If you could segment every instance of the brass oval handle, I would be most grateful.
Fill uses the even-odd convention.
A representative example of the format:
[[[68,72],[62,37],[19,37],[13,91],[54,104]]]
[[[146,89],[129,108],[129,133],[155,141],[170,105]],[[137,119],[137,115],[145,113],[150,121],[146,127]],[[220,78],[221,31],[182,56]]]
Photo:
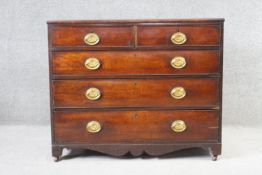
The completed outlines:
[[[182,87],[176,87],[172,89],[170,94],[171,94],[172,97],[176,99],[181,99],[185,97],[186,95],[186,90]]]
[[[184,121],[182,120],[175,120],[173,123],[172,121],[171,128],[174,132],[181,132],[185,131],[187,127]]]
[[[98,43],[100,40],[99,36],[95,33],[87,33],[89,34],[85,35],[84,40],[85,43],[92,46],[98,44]]]
[[[184,57],[180,56],[177,56],[173,58],[170,63],[172,67],[177,68],[175,69],[180,69],[185,67],[186,65],[186,59]]]
[[[95,70],[99,68],[100,66],[100,62],[97,58],[91,57],[87,59],[86,59],[85,63],[85,67],[90,70]]]
[[[88,99],[91,100],[96,100],[100,98],[101,97],[101,93],[100,90],[94,87],[90,87],[92,88],[87,89],[86,94],[85,94]]]
[[[179,45],[184,44],[187,40],[187,38],[185,34],[181,32],[177,32],[175,33],[171,36],[171,40],[173,44],[175,44]]]
[[[99,122],[97,121],[91,121],[89,122],[88,122],[86,126],[86,130],[91,133],[96,133],[100,131],[101,130],[101,126]]]

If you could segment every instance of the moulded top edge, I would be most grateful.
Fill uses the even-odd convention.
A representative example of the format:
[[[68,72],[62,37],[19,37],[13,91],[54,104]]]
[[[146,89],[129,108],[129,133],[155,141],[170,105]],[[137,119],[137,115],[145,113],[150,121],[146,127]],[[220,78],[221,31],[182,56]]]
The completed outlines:
[[[123,20],[51,20],[46,22],[49,24],[100,24],[113,23],[119,24],[138,23],[217,23],[224,22],[224,18],[207,18],[205,19],[141,19]]]

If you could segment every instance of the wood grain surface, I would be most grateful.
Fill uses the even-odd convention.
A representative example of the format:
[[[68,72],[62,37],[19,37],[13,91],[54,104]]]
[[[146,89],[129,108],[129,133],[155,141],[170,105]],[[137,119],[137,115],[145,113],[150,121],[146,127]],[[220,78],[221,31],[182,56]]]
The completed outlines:
[[[185,107],[214,106],[219,105],[219,78],[182,78],[178,79],[168,78],[163,79],[115,79],[93,80],[59,80],[53,82],[54,106],[56,108],[96,108],[119,107]],[[87,99],[85,95],[86,90],[91,87],[97,87],[101,92],[101,98],[95,101]],[[174,87],[183,87],[186,91],[186,96],[182,99],[175,99],[169,94]]]
[[[54,116],[55,118],[55,124],[54,129],[56,141],[58,143],[66,142],[67,143],[79,142],[94,143],[117,143],[121,142],[134,143],[154,142],[156,143],[167,142],[171,143],[185,141],[195,142],[212,141],[217,141],[218,133],[218,121],[219,119],[217,111],[181,111],[168,110],[164,111],[107,111],[73,112],[55,112]],[[171,128],[171,123],[176,120],[183,120],[186,124],[187,127],[185,131],[180,133],[175,133]],[[98,121],[102,127],[101,131],[97,133],[89,133],[86,129],[86,124],[92,120]]]
[[[52,28],[51,33],[51,42],[52,46],[88,46],[84,41],[84,37],[89,33],[95,33],[99,36],[100,40],[98,44],[90,47],[96,47],[113,46],[111,47],[120,46],[132,46],[134,43],[133,28],[131,27],[120,27],[114,26],[116,27],[58,27]]]
[[[53,54],[53,74],[63,76],[72,76],[95,77],[105,77],[120,76],[137,75],[135,76],[144,75],[213,75],[218,75],[220,72],[220,66],[219,51],[159,51],[98,51],[76,52],[57,52]],[[90,70],[84,66],[86,58],[87,59],[91,57],[96,57],[100,62],[101,66],[96,70]],[[186,62],[186,66],[184,68],[178,69],[173,68],[170,63],[173,58],[178,56],[181,56],[185,58]]]
[[[214,25],[216,26],[139,26],[137,29],[137,45],[140,46],[159,46],[174,45],[171,41],[171,35],[177,32],[181,32],[186,35],[187,39],[186,43],[182,45],[219,45],[220,43],[220,30],[219,26]]]

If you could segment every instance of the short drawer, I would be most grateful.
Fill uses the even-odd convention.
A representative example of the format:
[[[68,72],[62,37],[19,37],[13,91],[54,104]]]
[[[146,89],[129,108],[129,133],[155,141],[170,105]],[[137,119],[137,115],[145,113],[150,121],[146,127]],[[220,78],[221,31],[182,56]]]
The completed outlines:
[[[76,76],[99,77],[109,77],[135,75],[137,76],[142,75],[194,75],[220,74],[220,66],[219,51],[98,51],[89,51],[87,52],[59,52],[53,53],[52,59],[53,65],[53,75]]]
[[[218,141],[219,123],[219,111],[207,111],[203,110],[193,111],[177,111],[173,110],[161,111],[153,111],[101,111],[79,112],[66,112],[58,111],[54,112],[54,127],[55,143],[62,143],[64,142],[69,143],[79,142],[94,143],[105,143],[132,142],[136,143],[147,142],[155,142],[153,143],[162,142],[184,142],[188,141],[193,142]]]
[[[51,46],[55,47],[58,46],[66,46],[99,47],[124,47],[133,46],[134,42],[133,30],[132,27],[63,27],[57,26],[50,29],[50,38]]]
[[[220,35],[221,31],[219,26],[213,25],[215,26],[139,26],[137,30],[137,45],[140,46],[163,46],[161,47],[170,46],[179,46],[183,45],[188,46],[216,46],[220,44]]]
[[[219,78],[179,78],[175,79],[171,78],[165,78],[161,79],[107,79],[85,80],[57,80],[53,81],[53,97],[54,95],[53,103],[55,108],[96,108],[119,107],[204,107],[213,107],[219,104]]]

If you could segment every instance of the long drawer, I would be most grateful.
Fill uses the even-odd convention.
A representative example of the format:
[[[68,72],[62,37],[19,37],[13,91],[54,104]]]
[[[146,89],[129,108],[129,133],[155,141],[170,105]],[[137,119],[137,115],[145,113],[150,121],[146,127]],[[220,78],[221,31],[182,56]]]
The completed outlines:
[[[89,51],[87,52],[59,52],[53,53],[52,59],[53,67],[53,75],[75,76],[98,77],[109,77],[135,75],[137,76],[142,75],[201,75],[220,74],[220,68],[219,51]]]
[[[214,107],[219,105],[219,78],[179,78],[175,79],[171,78],[157,78],[153,79],[101,79],[79,80],[59,80],[53,81],[53,104],[55,108],[96,108],[119,107],[204,107]]]
[[[121,142],[133,142],[137,143],[142,142],[183,142],[188,141],[192,142],[197,141],[197,142],[208,141],[217,141],[219,129],[219,112],[217,111],[200,110],[196,111],[177,111],[173,110],[157,111],[101,111],[79,112],[62,112],[58,111],[54,113],[54,131],[56,142],[61,143],[65,142],[68,143],[80,142],[93,143],[107,143],[112,142],[116,143]]]

